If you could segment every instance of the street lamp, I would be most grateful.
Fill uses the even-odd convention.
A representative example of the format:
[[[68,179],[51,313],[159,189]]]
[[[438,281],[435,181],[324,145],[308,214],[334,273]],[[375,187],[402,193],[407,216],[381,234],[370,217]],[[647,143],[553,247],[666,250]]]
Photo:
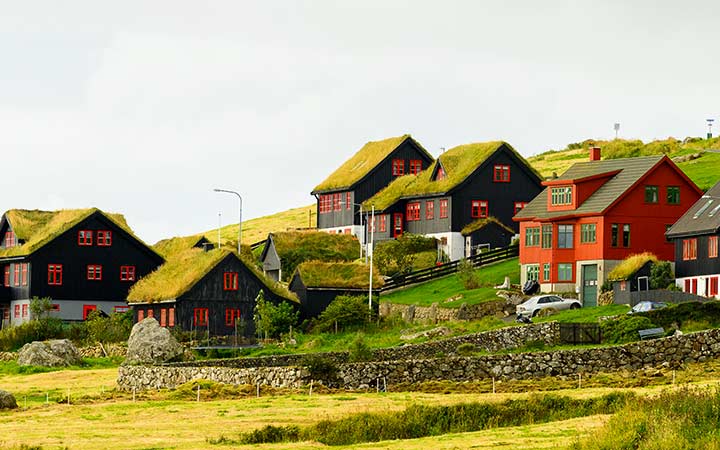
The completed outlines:
[[[241,247],[242,225],[242,198],[239,193],[235,191],[215,188],[213,192],[219,192],[233,194],[237,196],[239,200],[239,214],[238,235],[238,256],[242,255],[241,254]]]
[[[363,255],[363,247],[367,240],[365,234],[365,229],[362,222],[362,204],[351,202],[341,201],[338,203],[342,206],[347,205],[359,206],[360,225],[363,230],[361,234],[362,239],[359,239],[360,243],[360,259]],[[354,210],[353,215],[354,217]],[[367,251],[366,254],[367,257]],[[353,222],[354,224],[354,219]]]
[[[366,216],[364,232],[369,228],[369,241],[366,245],[366,262],[369,255],[369,281],[368,304],[369,310],[372,311],[372,297],[373,275],[373,260],[374,228],[375,228],[374,213],[375,209],[373,204],[371,210],[371,215],[369,219]],[[361,227],[362,225],[362,204],[350,202],[349,204],[355,205],[360,207],[360,213]],[[349,203],[341,201],[340,204],[347,204]],[[365,239],[367,242],[367,234],[365,233]],[[362,256],[362,243],[361,245],[361,258]]]

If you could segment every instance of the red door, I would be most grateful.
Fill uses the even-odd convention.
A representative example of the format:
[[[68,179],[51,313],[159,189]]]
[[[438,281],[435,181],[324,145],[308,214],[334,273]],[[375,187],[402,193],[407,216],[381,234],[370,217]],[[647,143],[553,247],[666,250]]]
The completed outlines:
[[[83,305],[83,320],[86,320],[90,312],[93,311],[97,310],[97,306],[95,305]]]
[[[393,215],[393,237],[397,238],[403,234],[403,214],[401,213],[396,213],[394,214]]]

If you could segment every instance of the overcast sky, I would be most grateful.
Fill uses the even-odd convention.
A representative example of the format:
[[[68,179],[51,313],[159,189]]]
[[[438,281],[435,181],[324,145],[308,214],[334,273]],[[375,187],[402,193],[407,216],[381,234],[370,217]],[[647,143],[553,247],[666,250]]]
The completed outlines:
[[[410,133],[433,154],[462,143],[503,139],[527,156],[583,139],[613,137],[613,122],[621,122],[621,137],[644,139],[705,135],[705,118],[720,116],[720,74],[718,10],[716,2],[668,1],[355,1],[90,1],[4,2],[0,19],[0,161],[4,191],[0,208],[51,209],[91,207],[124,214],[138,235],[150,244],[164,237],[196,233],[216,227],[220,211],[225,224],[237,221],[237,199],[212,192],[213,187],[239,190],[244,198],[243,218],[248,219],[312,203],[311,189],[368,141]]]

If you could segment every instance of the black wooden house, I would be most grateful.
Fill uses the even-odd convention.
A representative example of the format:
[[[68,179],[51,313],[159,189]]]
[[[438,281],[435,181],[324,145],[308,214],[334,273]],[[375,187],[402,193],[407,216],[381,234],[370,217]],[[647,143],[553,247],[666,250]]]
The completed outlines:
[[[666,232],[666,237],[674,242],[676,285],[685,292],[708,297],[720,298],[720,259],[718,250],[720,237],[720,181],[709,190]]]
[[[317,225],[319,229],[330,232],[352,234],[356,235],[363,242],[365,229],[361,221],[360,209],[355,205],[360,205],[396,179],[405,175],[417,175],[431,164],[434,159],[410,134],[378,141],[368,142],[356,153],[321,183],[315,187],[311,193],[317,199]]]
[[[3,276],[0,292],[0,306],[3,325],[18,324],[31,319],[30,300],[34,297],[50,297],[54,309],[49,314],[67,321],[84,320],[91,311],[99,310],[107,314],[128,309],[125,299],[131,286],[138,280],[162,264],[164,259],[134,235],[122,215],[105,213],[95,208],[86,209],[53,211],[25,210],[8,210],[0,220],[0,266]]]
[[[431,236],[440,240],[442,249],[452,261],[466,256],[466,240],[462,233],[464,228],[481,219],[494,218],[500,223],[517,234],[518,226],[511,218],[542,190],[541,178],[529,164],[507,142],[492,142],[461,145],[445,152],[426,170],[415,177],[401,177],[364,203],[365,208],[375,207],[375,240],[390,239],[407,232]],[[498,230],[494,227],[478,227],[471,238],[471,247],[507,245],[510,241],[510,234],[505,235],[502,243],[497,240]]]

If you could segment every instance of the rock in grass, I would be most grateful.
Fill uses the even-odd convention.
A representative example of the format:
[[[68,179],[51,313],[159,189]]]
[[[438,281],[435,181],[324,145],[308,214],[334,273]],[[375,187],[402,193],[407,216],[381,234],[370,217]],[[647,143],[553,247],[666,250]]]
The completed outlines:
[[[128,343],[127,356],[124,364],[157,364],[179,359],[183,353],[183,348],[171,334],[167,328],[161,327],[157,321],[153,318],[146,318],[133,326]]]
[[[0,410],[7,409],[16,409],[18,406],[15,397],[10,393],[4,390],[0,390]]]
[[[82,363],[82,359],[77,349],[71,341],[67,339],[59,339],[40,342],[36,341],[25,345],[19,350],[17,363],[21,366],[63,367],[64,366],[77,365]]]

